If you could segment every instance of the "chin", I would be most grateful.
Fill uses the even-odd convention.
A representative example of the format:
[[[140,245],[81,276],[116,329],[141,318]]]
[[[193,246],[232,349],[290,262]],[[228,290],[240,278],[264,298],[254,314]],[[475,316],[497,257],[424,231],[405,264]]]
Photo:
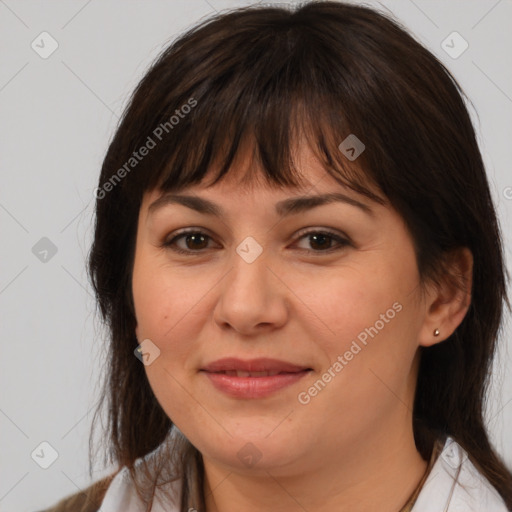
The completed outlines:
[[[268,437],[268,430],[264,437],[250,434],[250,429],[246,434],[242,428],[232,437],[226,436],[224,442],[220,443],[213,439],[210,443],[202,441],[198,448],[204,456],[215,462],[236,470],[245,472],[272,471],[291,464],[297,459],[298,454],[291,452],[288,440],[292,438],[291,434],[282,435],[272,434],[272,437]],[[295,447],[301,444],[293,443]]]

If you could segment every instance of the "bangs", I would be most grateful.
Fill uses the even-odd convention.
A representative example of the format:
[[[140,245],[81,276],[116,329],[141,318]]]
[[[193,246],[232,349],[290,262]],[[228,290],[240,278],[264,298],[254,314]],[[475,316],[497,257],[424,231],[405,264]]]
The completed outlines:
[[[307,102],[297,96],[293,99],[284,91],[262,89],[263,97],[251,97],[246,89],[240,89],[240,98],[224,96],[212,99],[219,108],[195,111],[188,125],[180,132],[180,143],[159,172],[155,172],[149,188],[155,187],[163,191],[177,190],[209,179],[208,186],[212,186],[228,175],[237,174],[239,187],[248,187],[261,182],[270,187],[295,187],[304,186],[304,172],[298,161],[301,152],[307,147],[329,175],[342,185],[381,203],[382,199],[371,190],[369,177],[360,165],[349,161],[338,147],[351,132],[343,133],[341,126],[333,127],[326,113],[326,103],[310,97]]]
[[[235,33],[224,39],[222,46],[198,48],[196,41],[193,53],[187,49],[187,36],[164,53],[149,72],[147,80],[155,83],[155,77],[160,77],[160,90],[148,91],[143,112],[154,114],[143,134],[139,143],[150,133],[157,145],[142,163],[143,169],[129,187],[133,187],[130,194],[149,190],[176,191],[201,182],[208,176],[212,178],[211,186],[229,174],[242,172],[237,163],[243,157],[248,164],[240,182],[241,186],[255,183],[262,177],[266,185],[272,187],[297,187],[303,185],[302,173],[297,163],[297,156],[306,145],[330,175],[342,185],[383,204],[383,199],[375,192],[381,190],[363,153],[353,162],[338,147],[352,133],[361,137],[365,125],[344,111],[354,100],[352,77],[336,75],[330,62],[332,51],[308,44],[307,36],[294,28],[273,29],[272,23],[262,12],[266,25],[258,35],[252,34],[251,44],[246,43],[237,51],[229,48],[240,46]],[[272,9],[270,18],[276,17],[276,10]],[[143,94],[144,81],[137,92]],[[208,32],[208,25],[201,30]]]

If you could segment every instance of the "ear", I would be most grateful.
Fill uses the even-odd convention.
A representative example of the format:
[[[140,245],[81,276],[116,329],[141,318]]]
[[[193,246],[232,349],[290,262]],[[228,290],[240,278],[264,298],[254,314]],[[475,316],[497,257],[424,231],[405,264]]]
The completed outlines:
[[[423,325],[420,331],[418,341],[420,346],[428,347],[445,340],[453,333],[463,320],[470,306],[473,275],[473,256],[469,248],[463,247],[451,251],[447,254],[448,270],[447,274],[440,277],[440,285],[430,285],[425,299],[425,315]],[[439,335],[434,334],[437,328]]]

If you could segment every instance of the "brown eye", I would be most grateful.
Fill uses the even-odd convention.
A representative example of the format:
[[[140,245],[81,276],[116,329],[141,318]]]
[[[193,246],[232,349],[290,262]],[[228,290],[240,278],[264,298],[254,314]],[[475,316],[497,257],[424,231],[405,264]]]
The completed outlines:
[[[308,235],[310,239],[310,243],[313,248],[322,250],[323,249],[327,249],[331,248],[332,244],[333,238],[328,235],[321,233],[319,234],[314,234]]]
[[[350,241],[340,235],[330,232],[317,230],[304,233],[300,236],[298,240],[306,240],[308,246],[300,248],[307,252],[315,254],[328,253],[343,249],[346,246],[351,245]],[[208,243],[213,239],[203,232],[190,230],[178,234],[169,240],[163,243],[162,245],[178,253],[193,255],[194,253],[199,254],[209,248]]]
[[[302,248],[305,250],[312,253],[331,252],[337,250],[339,250],[344,247],[350,245],[350,242],[346,239],[334,233],[323,231],[309,231],[311,232],[304,233],[299,238],[299,240],[306,240],[308,247]]]
[[[212,238],[200,231],[188,231],[177,235],[170,240],[166,242],[162,245],[180,253],[192,253],[201,251],[208,248],[208,243]]]
[[[208,237],[200,233],[190,234],[184,235],[185,244],[187,248],[192,250],[197,249],[204,249],[207,245],[207,241]]]

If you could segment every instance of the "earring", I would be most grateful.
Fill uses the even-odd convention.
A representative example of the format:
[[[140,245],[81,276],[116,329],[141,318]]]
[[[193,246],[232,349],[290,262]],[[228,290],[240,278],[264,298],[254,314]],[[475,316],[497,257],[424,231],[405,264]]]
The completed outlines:
[[[439,329],[435,329],[433,333],[433,335],[437,337],[437,335],[438,337],[440,333]]]

